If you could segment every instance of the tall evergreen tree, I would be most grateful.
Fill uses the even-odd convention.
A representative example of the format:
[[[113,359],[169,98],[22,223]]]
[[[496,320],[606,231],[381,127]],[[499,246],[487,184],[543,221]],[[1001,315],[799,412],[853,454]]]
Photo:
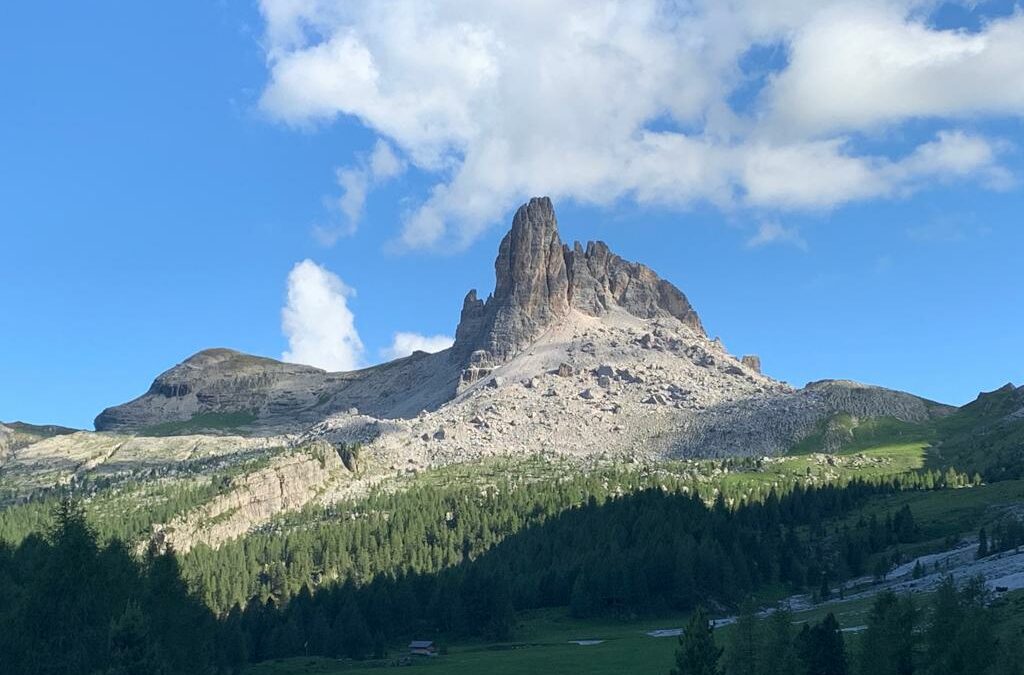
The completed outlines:
[[[150,634],[143,614],[138,604],[132,600],[127,605],[123,614],[111,623],[109,639],[110,663],[104,675],[137,675],[141,673],[156,675],[171,675],[170,665],[159,655],[159,649],[156,642]]]
[[[797,638],[797,651],[800,663],[800,672],[806,675],[846,675],[848,668],[844,642],[840,627],[834,615],[830,613],[820,622],[812,626],[805,624]]]
[[[740,612],[733,627],[732,636],[728,649],[725,653],[725,674],[730,675],[755,675],[757,671],[757,657],[758,649],[757,620],[755,616],[756,606],[752,599],[748,598],[741,606]]]
[[[899,597],[890,592],[883,592],[876,597],[868,617],[867,628],[863,635],[859,664],[862,675],[912,675],[915,667],[914,655],[917,638],[917,611],[911,596]]]
[[[932,675],[944,675],[957,670],[959,666],[955,650],[957,634],[963,621],[963,610],[957,588],[952,577],[948,576],[941,581],[932,599],[930,616],[924,637],[928,666],[928,672]]]
[[[712,626],[703,607],[698,607],[691,617],[679,640],[679,647],[676,653],[676,666],[670,671],[670,675],[718,675],[719,671],[718,664],[723,650],[716,645]]]
[[[758,674],[763,675],[792,675],[796,672],[797,664],[797,657],[793,642],[792,615],[788,608],[778,606],[768,619],[762,623],[759,644],[760,661],[758,665]]]

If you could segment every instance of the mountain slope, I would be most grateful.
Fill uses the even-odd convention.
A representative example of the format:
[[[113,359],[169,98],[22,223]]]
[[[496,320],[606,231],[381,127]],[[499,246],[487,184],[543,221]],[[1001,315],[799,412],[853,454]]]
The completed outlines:
[[[957,466],[978,472],[988,481],[1001,480],[1024,477],[1024,386],[1018,387],[1008,384],[994,391],[980,394],[976,400],[963,406],[953,414],[939,421],[935,426],[936,441],[933,450],[933,463],[945,466]]]
[[[761,373],[759,358],[731,356],[719,340],[709,338],[696,311],[683,293],[642,264],[622,260],[601,242],[562,244],[551,200],[537,197],[519,208],[495,258],[495,292],[482,301],[472,289],[465,298],[453,347],[436,354],[419,354],[354,372],[334,373],[220,349],[203,351],[159,376],[145,395],[102,412],[95,421],[98,430],[146,434],[203,433],[302,433],[306,439],[323,437],[335,443],[365,442],[380,468],[436,465],[491,455],[542,452],[588,454],[605,452],[663,456],[770,455],[785,451],[817,432],[825,421],[840,413],[863,418],[887,417],[919,424],[947,410],[908,394],[849,382],[823,381],[798,390]]]
[[[517,211],[512,228],[501,243],[495,264],[496,288],[486,302],[478,299],[474,289],[466,297],[453,348],[434,354],[419,352],[405,358],[353,372],[335,373],[224,349],[203,350],[157,377],[147,393],[133,401],[104,410],[94,421],[97,431],[149,433],[221,433],[243,431],[262,434],[298,431],[333,414],[353,409],[381,419],[411,418],[423,410],[434,410],[455,397],[460,388],[489,373],[493,367],[516,356],[548,328],[566,319],[572,311],[596,317],[618,309],[641,318],[675,317],[703,336],[699,319],[684,294],[643,265],[627,262],[615,255],[601,242],[570,248],[562,244],[550,199],[533,199]]]
[[[436,354],[417,353],[405,358],[358,371],[331,373],[316,368],[248,355],[228,349],[213,349],[200,352],[157,377],[146,394],[130,402],[104,410],[95,420],[97,431],[148,433],[224,433],[245,432],[261,434],[299,431],[331,414],[354,408],[377,417],[409,417],[424,409],[435,408],[454,396],[461,368],[450,360],[447,351]]]

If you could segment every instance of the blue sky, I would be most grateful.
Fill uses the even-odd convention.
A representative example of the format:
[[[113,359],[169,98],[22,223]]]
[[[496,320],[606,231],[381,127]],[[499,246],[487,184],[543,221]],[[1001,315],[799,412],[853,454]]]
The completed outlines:
[[[1020,258],[1024,248],[1024,125],[1023,71],[1024,22],[1009,3],[879,2],[876,7],[780,2],[779,17],[766,18],[741,3],[724,18],[698,2],[678,16],[654,0],[621,6],[570,2],[544,19],[509,17],[485,3],[349,3],[250,3],[17,3],[0,23],[0,385],[0,419],[89,427],[99,410],[143,393],[155,375],[203,347],[226,346],[279,359],[286,352],[361,365],[380,361],[401,331],[428,336],[452,335],[465,291],[493,286],[493,257],[515,206],[533,193],[554,197],[564,240],[604,239],[622,256],[645,262],[688,294],[708,329],[736,353],[760,353],[767,373],[798,385],[824,377],[849,377],[957,404],[1024,375]],[[281,324],[293,268],[309,258],[318,274],[292,277],[297,324],[288,336]],[[894,59],[881,67],[870,59],[881,35]],[[720,40],[700,44],[710,26]],[[531,40],[558,47],[543,54]]]

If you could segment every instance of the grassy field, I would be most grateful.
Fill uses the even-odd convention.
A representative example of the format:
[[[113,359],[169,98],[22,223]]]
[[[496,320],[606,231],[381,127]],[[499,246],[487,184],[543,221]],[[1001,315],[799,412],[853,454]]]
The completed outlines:
[[[668,616],[660,619],[629,621],[582,621],[570,618],[562,611],[543,611],[526,616],[516,627],[516,642],[491,644],[471,643],[453,645],[445,656],[412,659],[413,671],[439,675],[519,675],[523,673],[618,675],[622,673],[667,673],[672,666],[678,642],[676,637],[653,638],[645,634],[649,631],[683,627],[688,619],[686,615]],[[317,658],[297,658],[266,662],[249,668],[245,675],[295,675],[343,673],[375,673],[405,670],[405,666],[395,666],[396,656],[383,660],[356,662]],[[863,626],[871,604],[870,600],[859,600],[825,608],[817,608],[793,615],[796,623],[821,620],[831,610],[844,627]],[[729,640],[732,626],[726,626],[715,631],[721,645]],[[604,640],[599,644],[583,646],[572,644],[576,640]],[[405,651],[397,647],[393,653],[400,656]]]
[[[859,419],[845,413],[841,413],[821,422],[817,431],[809,435],[793,448],[790,454],[799,455],[817,452],[826,445],[826,437],[830,437],[839,442],[843,452],[852,452],[894,444],[920,443],[927,446],[936,440],[938,433],[932,423],[915,424],[891,418],[879,418]]]
[[[433,658],[416,658],[411,660],[412,671],[433,675],[520,675],[524,673],[617,675],[623,673],[667,673],[673,665],[674,654],[678,644],[675,637],[651,638],[645,632],[663,628],[678,628],[684,626],[688,616],[671,616],[656,620],[641,620],[632,622],[584,621],[575,620],[558,611],[546,611],[527,616],[517,627],[517,642],[487,644],[473,643],[453,645],[447,654]],[[310,657],[270,661],[250,667],[245,675],[314,675],[405,672],[409,666],[395,663],[405,651],[398,645],[387,659],[358,662]],[[833,613],[843,627],[852,630],[843,634],[851,653],[856,653],[859,628],[865,625],[874,599],[859,599],[839,604],[831,604],[793,614],[796,631],[802,623],[819,621],[828,613]],[[1024,590],[1008,594],[996,607],[997,634],[1006,635],[1024,630]],[[715,631],[719,645],[729,644],[732,627],[726,626]],[[573,640],[605,640],[599,644],[584,646],[573,644]],[[918,596],[918,606],[925,606],[929,596]]]

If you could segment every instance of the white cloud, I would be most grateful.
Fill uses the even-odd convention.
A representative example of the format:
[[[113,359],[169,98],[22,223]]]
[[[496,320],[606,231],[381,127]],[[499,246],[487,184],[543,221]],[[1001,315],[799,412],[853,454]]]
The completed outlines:
[[[281,355],[284,361],[309,365],[332,371],[352,370],[363,365],[364,347],[354,323],[354,316],[348,305],[348,299],[354,295],[354,290],[349,287],[336,275],[307,258],[293,267],[287,278],[287,302],[282,311],[282,330],[288,340],[289,349]]]
[[[809,246],[796,227],[787,228],[776,222],[766,222],[759,225],[757,232],[746,241],[747,248],[757,248],[773,244],[784,244],[793,246],[803,251],[807,251]]]
[[[990,22],[977,33],[935,30],[924,21],[931,0],[775,0],[692,0],[581,0],[500,2],[496,0],[375,0],[341,3],[330,0],[262,0],[270,77],[260,104],[274,117],[299,126],[352,117],[394,146],[411,164],[436,178],[426,200],[407,214],[400,240],[409,247],[464,245],[526,197],[539,194],[602,205],[624,198],[682,208],[703,200],[726,208],[825,209],[856,200],[897,197],[940,181],[978,179],[986,186],[1006,186],[1012,179],[998,163],[998,144],[955,126],[970,117],[1024,115],[1024,13]],[[859,152],[856,135],[879,132],[916,118],[939,118],[950,131],[899,156]],[[737,107],[732,96],[746,81],[739,63],[752,48],[775,45],[790,57],[751,102]],[[339,206],[348,223],[356,222],[377,175],[373,158],[339,172],[344,195]]]
[[[382,139],[378,139],[369,158],[360,157],[355,165],[336,169],[336,180],[343,193],[336,201],[335,206],[342,215],[344,223],[329,225],[318,224],[313,227],[313,235],[322,245],[332,246],[343,236],[351,235],[355,232],[362,217],[368,192],[371,188],[399,175],[405,170],[406,166],[404,161],[396,155],[391,145]]]
[[[768,93],[773,114],[793,131],[800,134],[864,129],[917,117],[961,118],[984,114],[1023,115],[1024,111],[1024,13],[991,22],[979,33],[933,30],[919,19],[908,16],[905,8],[896,4],[845,3],[821,11],[799,28],[790,43],[790,64],[773,82]]]
[[[370,158],[369,163],[369,173],[373,180],[378,181],[386,180],[392,178],[401,174],[405,168],[405,164],[395,153],[392,147],[387,143],[382,140],[378,139]]]
[[[427,336],[409,332],[396,332],[391,345],[381,350],[381,356],[387,360],[395,359],[410,355],[415,351],[422,351],[433,353],[446,349],[454,343],[454,339],[446,335]]]
[[[1001,188],[1012,184],[1013,178],[997,161],[1004,144],[991,142],[983,137],[959,131],[940,131],[933,140],[920,144],[904,157],[896,159],[874,156],[854,155],[847,150],[847,141],[843,139],[812,141],[776,146],[754,146],[745,151],[742,182],[746,190],[747,204],[767,207],[802,208],[826,208],[851,201],[910,194],[934,182],[977,179],[988,187]]]
[[[745,151],[742,182],[749,202],[756,205],[767,206],[823,208],[849,201],[885,194],[891,185],[881,170],[877,159],[853,156],[844,152],[844,141],[840,139],[794,143],[779,146],[755,145]]]
[[[998,164],[998,155],[1006,149],[1006,144],[999,142],[993,143],[979,136],[956,130],[939,131],[935,140],[921,144],[898,166],[906,180],[948,179],[976,177],[989,187],[995,189],[1010,188],[1014,183],[1014,178],[1010,172]]]

